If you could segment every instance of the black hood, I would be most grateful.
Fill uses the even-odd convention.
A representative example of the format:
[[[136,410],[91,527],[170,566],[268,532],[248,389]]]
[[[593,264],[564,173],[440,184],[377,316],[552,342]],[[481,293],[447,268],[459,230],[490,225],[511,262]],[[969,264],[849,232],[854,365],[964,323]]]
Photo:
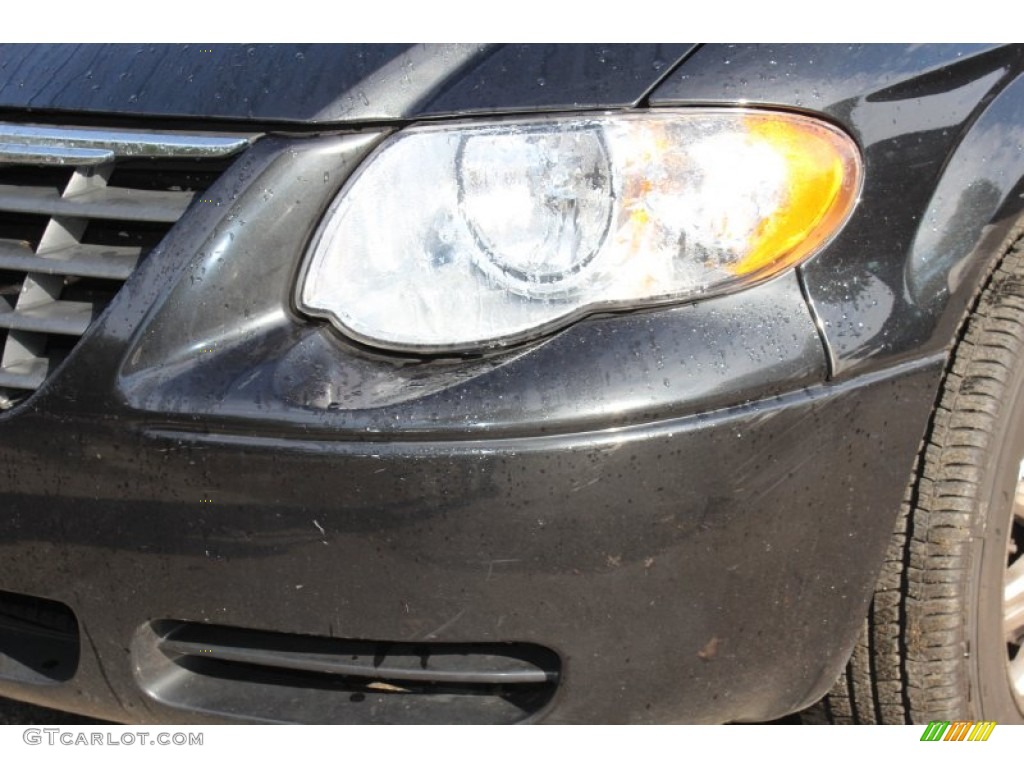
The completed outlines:
[[[0,111],[27,110],[48,114],[66,112],[142,117],[317,123],[370,122],[465,114],[624,107],[635,105],[694,47],[690,44],[584,45],[281,45],[14,45],[0,45]]]

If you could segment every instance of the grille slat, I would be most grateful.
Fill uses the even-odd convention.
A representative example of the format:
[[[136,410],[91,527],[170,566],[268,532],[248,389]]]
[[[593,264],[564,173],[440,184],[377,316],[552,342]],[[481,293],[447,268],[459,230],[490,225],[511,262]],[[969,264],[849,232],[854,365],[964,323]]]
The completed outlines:
[[[116,248],[109,246],[81,244],[52,250],[37,254],[23,241],[0,240],[0,269],[47,274],[58,274],[126,281],[132,273],[142,253],[143,248],[133,246]]]
[[[0,387],[31,390],[37,389],[44,381],[49,368],[48,361],[44,360],[31,361],[33,362],[13,364],[0,369]]]
[[[106,187],[67,197],[51,189],[18,187],[0,185],[0,209],[16,213],[39,214],[77,218],[91,218],[175,223],[192,201],[194,194],[187,192],[169,192],[146,190],[125,190]]]
[[[119,287],[194,201],[251,141],[253,136],[214,136],[0,124],[0,410],[11,407],[43,384],[117,293]]]
[[[5,143],[0,143],[0,161],[4,164],[53,165],[65,166],[71,164],[76,166],[97,165],[111,161],[115,158],[113,151],[105,149],[99,149],[56,147],[41,145],[20,145]]]
[[[245,148],[252,137],[235,135],[201,135],[159,132],[98,130],[60,126],[33,126],[0,124],[0,142],[23,146],[48,146],[65,147],[74,150],[81,148],[112,150],[119,157],[174,158],[219,158],[233,155]]]
[[[54,301],[50,303],[12,311],[0,314],[0,328],[31,331],[42,333],[78,336],[83,334],[97,312],[97,308],[92,302],[62,301]]]

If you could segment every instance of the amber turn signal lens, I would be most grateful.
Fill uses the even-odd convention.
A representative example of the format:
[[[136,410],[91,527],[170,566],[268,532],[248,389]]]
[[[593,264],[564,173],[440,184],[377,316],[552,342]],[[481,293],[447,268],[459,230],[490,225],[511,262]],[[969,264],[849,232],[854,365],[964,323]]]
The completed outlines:
[[[730,267],[738,277],[768,270],[775,272],[797,263],[820,247],[823,242],[835,232],[851,211],[856,201],[860,184],[858,158],[850,140],[835,130],[819,123],[760,115],[747,117],[750,141],[765,142],[776,156],[783,159],[786,171],[785,193],[776,210],[762,221],[750,238],[750,248],[746,255]]]

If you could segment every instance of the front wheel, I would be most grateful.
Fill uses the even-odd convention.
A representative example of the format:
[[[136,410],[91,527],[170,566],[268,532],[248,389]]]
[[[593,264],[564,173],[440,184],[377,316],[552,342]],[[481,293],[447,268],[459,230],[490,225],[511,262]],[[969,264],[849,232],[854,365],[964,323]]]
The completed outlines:
[[[845,723],[927,723],[932,720],[991,720],[1000,723],[1024,723],[1024,483],[1024,240],[1018,240],[988,281],[953,351],[916,473],[912,479],[865,627],[845,672],[825,699],[805,714],[805,720]]]

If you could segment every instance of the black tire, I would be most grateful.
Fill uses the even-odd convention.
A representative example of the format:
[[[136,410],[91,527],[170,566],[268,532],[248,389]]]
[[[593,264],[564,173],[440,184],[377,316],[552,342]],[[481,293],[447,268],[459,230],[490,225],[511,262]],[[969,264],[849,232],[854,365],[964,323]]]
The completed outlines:
[[[981,294],[954,349],[915,475],[911,480],[864,630],[845,672],[824,700],[803,714],[806,722],[863,723],[926,723],[932,720],[993,720],[999,723],[1024,723],[1024,653],[1020,649],[1024,628],[1015,626],[1012,641],[1004,635],[1004,582],[1009,566],[1022,556],[1022,506],[1014,503],[1024,457],[1024,242],[1022,238],[1011,247]],[[1016,659],[1014,666],[1015,684],[1010,677],[1010,659]],[[1014,576],[1024,569],[1024,558],[1013,572]]]

